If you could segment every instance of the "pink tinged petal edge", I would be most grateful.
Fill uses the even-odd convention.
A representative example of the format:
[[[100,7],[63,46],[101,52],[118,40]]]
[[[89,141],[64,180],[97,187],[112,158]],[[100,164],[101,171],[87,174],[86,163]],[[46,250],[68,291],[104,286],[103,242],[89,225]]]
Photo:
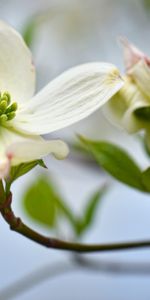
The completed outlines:
[[[0,179],[1,179],[8,178],[6,177],[10,174],[9,173],[11,167],[11,163],[12,157],[13,159],[12,153],[7,154],[3,159],[0,159]]]
[[[131,68],[141,60],[143,60],[148,64],[146,65],[150,66],[150,58],[140,50],[133,44],[129,42],[129,40],[125,37],[119,37],[119,41],[122,47],[123,47],[124,63],[127,71],[130,71]]]

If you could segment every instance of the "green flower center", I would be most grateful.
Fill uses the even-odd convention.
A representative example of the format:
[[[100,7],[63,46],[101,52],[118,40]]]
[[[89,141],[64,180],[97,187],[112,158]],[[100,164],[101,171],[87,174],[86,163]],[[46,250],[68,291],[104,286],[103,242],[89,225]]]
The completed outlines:
[[[9,121],[15,118],[16,114],[17,107],[17,103],[11,101],[11,97],[9,93],[8,92],[4,92],[2,95],[0,92],[0,125],[4,125],[7,121]]]

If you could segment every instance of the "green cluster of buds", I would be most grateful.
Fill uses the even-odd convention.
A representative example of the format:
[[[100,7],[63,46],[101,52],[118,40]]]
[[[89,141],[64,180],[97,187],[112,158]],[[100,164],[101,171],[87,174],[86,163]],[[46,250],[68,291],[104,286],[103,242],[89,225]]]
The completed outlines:
[[[16,117],[17,103],[15,102],[11,103],[11,97],[9,93],[8,92],[4,92],[2,95],[0,92],[0,124],[2,125],[6,123],[4,122],[14,119],[15,115]]]

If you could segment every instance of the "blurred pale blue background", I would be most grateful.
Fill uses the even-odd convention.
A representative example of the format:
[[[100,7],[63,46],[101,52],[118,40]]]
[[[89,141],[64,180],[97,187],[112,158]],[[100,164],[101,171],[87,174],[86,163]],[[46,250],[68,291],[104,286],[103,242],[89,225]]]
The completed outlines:
[[[46,14],[46,18],[40,20],[32,49],[38,73],[37,81],[38,89],[44,85],[51,79],[67,68],[77,64],[89,61],[108,61],[114,63],[123,71],[122,53],[116,42],[116,37],[121,34],[126,36],[145,51],[150,54],[150,41],[149,37],[150,25],[150,15],[142,0],[113,0],[88,0],[84,1],[66,0],[31,0],[21,1],[17,0],[5,1],[0,0],[0,17],[8,22],[21,32],[29,18],[34,14]],[[95,273],[79,269],[78,271],[67,272],[62,275],[49,278],[43,283],[15,298],[22,300],[32,299],[41,300],[55,299],[74,300],[78,299],[95,300],[101,300],[150,299],[150,277],[137,276],[117,275],[106,273]],[[93,243],[135,239],[150,239],[150,199],[146,196],[118,183],[113,182],[113,188],[106,196],[93,226],[83,241]],[[63,261],[68,261],[68,255],[64,253],[45,249],[10,231],[4,222],[0,219],[0,251],[1,255],[0,272],[0,290],[38,268],[47,265],[51,271],[51,264]],[[70,159],[63,162],[58,162],[51,158],[47,158],[50,174],[52,174],[58,183],[63,194],[74,210],[80,213],[89,193],[93,191],[105,181],[106,176],[89,167]],[[147,166],[148,162],[137,139],[115,129],[106,121],[101,112],[97,112],[88,119],[52,135],[56,137],[61,137],[71,142],[76,132],[81,132],[93,138],[109,139],[123,145],[135,158],[143,168]],[[90,254],[93,258],[114,260],[150,262],[150,250],[137,251],[108,254]],[[30,181],[34,179],[38,171],[34,172],[20,179],[14,186],[14,208],[17,214],[21,215],[23,219],[36,229],[39,228],[24,215],[20,205],[20,199],[21,195]],[[70,235],[66,227],[63,227],[63,235],[66,239]],[[41,232],[49,234],[45,230],[40,228]],[[9,299],[4,296],[2,300]]]

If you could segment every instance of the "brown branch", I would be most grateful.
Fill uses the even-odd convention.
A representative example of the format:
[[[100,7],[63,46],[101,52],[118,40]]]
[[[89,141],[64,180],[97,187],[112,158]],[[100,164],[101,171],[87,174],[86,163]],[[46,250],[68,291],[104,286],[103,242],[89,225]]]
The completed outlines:
[[[11,230],[15,231],[33,241],[48,248],[51,248],[61,250],[71,251],[83,253],[86,252],[98,252],[119,250],[123,250],[139,248],[143,248],[150,247],[150,240],[144,241],[124,242],[120,243],[102,244],[96,244],[94,245],[74,243],[60,240],[42,235],[35,231],[30,228],[23,223],[20,218],[17,218],[14,214],[11,207],[12,196],[11,193],[9,195],[1,205],[0,203],[0,210],[1,214],[5,220],[9,225]]]

